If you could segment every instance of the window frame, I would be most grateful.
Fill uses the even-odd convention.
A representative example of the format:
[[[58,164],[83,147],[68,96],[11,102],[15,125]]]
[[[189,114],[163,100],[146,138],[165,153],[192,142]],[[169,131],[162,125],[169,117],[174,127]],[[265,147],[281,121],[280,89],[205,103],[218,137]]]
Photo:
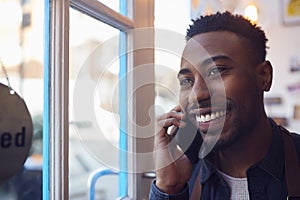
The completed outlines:
[[[95,0],[45,0],[45,62],[44,83],[45,87],[44,102],[44,129],[43,156],[44,160],[43,169],[43,199],[69,199],[69,115],[68,111],[69,97],[69,9],[71,7],[98,20],[125,32],[130,29],[137,28],[154,27],[154,0],[132,0],[127,2],[127,17],[111,9],[100,2]],[[127,130],[136,136],[139,135],[140,130],[138,125],[147,123],[149,120],[149,115],[148,111],[154,104],[154,85],[147,87],[147,92],[140,91],[136,91],[136,86],[140,84],[143,79],[134,73],[134,68],[144,64],[152,63],[153,67],[149,67],[146,72],[148,80],[154,81],[154,49],[149,50],[135,51],[127,57],[127,70],[133,71],[133,75],[131,80],[127,80],[127,95],[134,95],[134,101],[127,105],[128,113],[133,114],[129,118],[134,119],[137,124],[127,123]],[[128,177],[128,196],[133,199],[142,199],[147,197],[150,183],[142,184],[144,177],[142,173],[130,173]],[[133,152],[141,152],[152,149],[153,144],[139,139],[136,137],[132,137],[127,140],[128,151]],[[133,33],[127,33],[127,49],[134,49],[139,46],[139,41]],[[138,170],[140,163],[138,157],[133,156],[128,159],[128,167],[132,170]],[[154,31],[149,31],[147,41],[150,46],[154,46]],[[154,131],[153,125],[150,125],[148,131]]]

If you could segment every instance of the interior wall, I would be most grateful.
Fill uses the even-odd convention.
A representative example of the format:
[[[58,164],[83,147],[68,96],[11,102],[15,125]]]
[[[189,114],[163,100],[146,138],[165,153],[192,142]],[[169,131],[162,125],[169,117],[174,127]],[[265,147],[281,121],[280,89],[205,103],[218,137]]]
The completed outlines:
[[[277,105],[267,106],[267,111],[269,115],[277,117],[283,117],[287,118],[287,127],[295,131],[300,132],[300,121],[295,119],[294,118],[294,105],[300,105],[300,92],[299,90],[292,92],[288,90],[288,86],[294,85],[300,82],[300,71],[292,73],[290,70],[291,60],[296,59],[300,61],[300,23],[292,25],[288,25],[284,23],[283,0],[272,0],[272,7],[269,0],[261,0],[257,2],[259,17],[259,23],[265,31],[268,39],[269,39],[268,44],[269,47],[267,55],[267,59],[270,60],[273,66],[273,83],[270,92],[266,93],[266,97],[278,97],[282,98],[282,103]]]

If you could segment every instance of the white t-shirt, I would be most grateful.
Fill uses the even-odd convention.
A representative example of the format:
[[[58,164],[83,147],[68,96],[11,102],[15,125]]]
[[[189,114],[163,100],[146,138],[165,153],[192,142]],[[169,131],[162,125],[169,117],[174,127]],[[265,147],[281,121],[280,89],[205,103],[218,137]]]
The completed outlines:
[[[247,178],[238,178],[232,177],[218,170],[218,171],[222,176],[224,179],[228,184],[231,189],[231,200],[247,200],[251,199],[249,197],[248,185]]]

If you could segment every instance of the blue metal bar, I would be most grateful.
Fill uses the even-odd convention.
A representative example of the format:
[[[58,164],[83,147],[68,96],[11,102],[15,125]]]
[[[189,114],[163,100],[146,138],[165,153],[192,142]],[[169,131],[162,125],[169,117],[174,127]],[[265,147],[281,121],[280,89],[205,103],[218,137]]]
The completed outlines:
[[[48,200],[49,198],[49,151],[48,153],[49,145],[49,117],[50,111],[49,104],[50,106],[49,89],[50,69],[49,67],[50,59],[49,55],[50,49],[50,0],[44,0],[44,55],[44,102],[43,123],[43,167],[42,174],[43,172],[42,180],[43,184],[42,185],[43,200]]]
[[[119,45],[120,64],[119,77],[119,104],[120,126],[120,130],[119,149],[120,147],[119,154],[119,165],[120,169],[119,176],[119,197],[123,197],[127,196],[127,137],[126,133],[127,129],[127,80],[126,76],[127,70],[127,57],[126,53],[127,45],[127,36],[125,32],[120,32]],[[120,13],[125,16],[127,15],[127,0],[120,0],[119,3]]]
[[[101,169],[100,171],[96,171],[90,175],[89,182],[88,180],[89,186],[88,184],[89,191],[90,195],[89,193],[90,200],[94,200],[95,196],[95,185],[98,179],[103,176],[108,175],[117,175],[118,173],[113,171],[109,169]]]
[[[128,195],[127,194],[127,137],[126,133],[127,125],[126,121],[127,119],[126,115],[127,111],[127,107],[126,102],[127,104],[126,91],[127,90],[126,83],[126,77],[125,79],[126,71],[126,55],[121,55],[120,58],[120,65],[119,94],[119,103],[120,125],[120,130],[119,149],[120,147],[119,154],[119,165],[120,169],[119,178],[119,195],[120,197]],[[126,34],[121,32],[120,37],[120,41],[124,40],[121,38],[126,38]],[[123,43],[127,43],[125,42],[120,42]]]

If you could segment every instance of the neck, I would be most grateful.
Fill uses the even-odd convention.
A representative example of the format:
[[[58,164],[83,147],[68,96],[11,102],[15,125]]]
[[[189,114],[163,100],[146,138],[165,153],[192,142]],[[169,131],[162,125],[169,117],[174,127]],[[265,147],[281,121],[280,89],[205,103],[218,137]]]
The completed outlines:
[[[217,167],[222,171],[227,174],[231,176],[240,178],[242,177],[246,177],[246,172],[249,167],[256,163],[264,158],[269,148],[271,142],[272,132],[272,128],[266,115],[262,120],[260,120],[256,127],[252,131],[245,134],[236,142],[229,147],[223,150],[219,150],[217,153]]]

